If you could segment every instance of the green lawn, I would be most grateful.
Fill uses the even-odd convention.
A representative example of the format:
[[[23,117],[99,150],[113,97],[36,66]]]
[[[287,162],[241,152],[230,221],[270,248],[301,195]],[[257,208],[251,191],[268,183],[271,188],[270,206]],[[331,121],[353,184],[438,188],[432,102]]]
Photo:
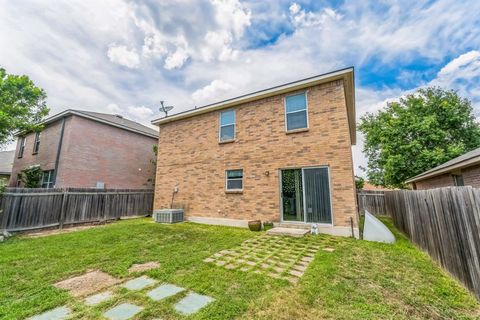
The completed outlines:
[[[326,236],[309,236],[301,241],[312,241],[321,245],[335,248],[333,254],[319,250],[303,277],[297,285],[261,274],[229,270],[202,261],[216,252],[239,245],[243,240],[259,235],[243,229],[186,223],[173,225],[154,224],[148,218],[116,222],[109,225],[71,233],[38,238],[15,237],[0,245],[0,319],[21,319],[68,303],[75,312],[75,319],[99,319],[103,311],[123,301],[133,302],[145,307],[137,319],[186,319],[174,312],[172,307],[178,297],[155,302],[151,301],[141,292],[129,292],[122,288],[116,289],[116,298],[92,309],[84,306],[80,300],[71,297],[65,292],[50,285],[73,275],[79,275],[91,269],[99,269],[121,278],[129,277],[127,270],[133,263],[156,261],[161,262],[161,268],[146,272],[147,276],[214,297],[216,301],[187,319],[442,319],[480,319],[480,304],[463,288],[435,265],[428,256],[417,249],[396,232],[398,243],[390,245]]]

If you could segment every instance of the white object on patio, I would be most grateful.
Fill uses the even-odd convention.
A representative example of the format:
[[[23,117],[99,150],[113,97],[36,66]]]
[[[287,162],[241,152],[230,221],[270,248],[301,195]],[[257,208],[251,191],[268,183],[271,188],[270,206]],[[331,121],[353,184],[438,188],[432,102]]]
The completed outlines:
[[[365,209],[365,221],[364,226],[363,239],[369,241],[389,243],[395,243],[395,238],[391,231],[378,219],[371,214]]]

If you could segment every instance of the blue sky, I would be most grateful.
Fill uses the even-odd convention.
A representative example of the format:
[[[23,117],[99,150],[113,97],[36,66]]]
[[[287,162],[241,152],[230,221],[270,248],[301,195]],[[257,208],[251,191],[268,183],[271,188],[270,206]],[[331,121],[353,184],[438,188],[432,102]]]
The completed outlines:
[[[268,87],[349,66],[356,67],[357,117],[378,110],[388,101],[394,100],[423,86],[436,85],[454,89],[473,102],[476,114],[480,115],[480,1],[472,1],[276,1],[204,0],[157,1],[151,0],[128,1],[118,0],[86,1],[16,1],[0,0],[0,66],[15,74],[26,74],[47,91],[52,114],[68,108],[74,108],[122,114],[145,124],[158,115],[159,99],[175,106],[176,112]],[[359,135],[359,143],[353,150],[356,167],[366,164],[361,151],[363,139]]]

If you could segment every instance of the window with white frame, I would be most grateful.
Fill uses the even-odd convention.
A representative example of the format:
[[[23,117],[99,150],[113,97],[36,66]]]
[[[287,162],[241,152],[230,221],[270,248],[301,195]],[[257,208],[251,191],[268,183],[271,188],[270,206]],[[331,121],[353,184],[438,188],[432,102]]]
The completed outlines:
[[[23,156],[24,151],[26,142],[26,138],[24,137],[20,137],[19,139],[19,143],[18,158],[22,158]]]
[[[54,170],[43,171],[42,182],[41,188],[53,188],[54,184]]]
[[[235,138],[235,110],[228,110],[220,113],[220,122],[219,139],[222,143],[222,141],[227,141],[234,140]]]
[[[290,131],[295,130],[308,128],[307,101],[306,92],[301,93],[287,96],[285,99],[285,111],[286,131]]]
[[[226,170],[226,190],[243,190],[243,169],[239,169],[237,170]]]
[[[35,136],[34,144],[33,149],[33,154],[34,154],[38,153],[40,144],[40,132],[37,132]]]

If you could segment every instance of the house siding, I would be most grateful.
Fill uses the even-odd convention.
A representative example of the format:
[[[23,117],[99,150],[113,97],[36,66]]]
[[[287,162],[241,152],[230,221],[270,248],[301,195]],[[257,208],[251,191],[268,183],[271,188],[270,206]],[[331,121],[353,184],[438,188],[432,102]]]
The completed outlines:
[[[152,146],[157,143],[157,139],[149,137],[78,116],[73,115],[66,118],[63,141],[60,156],[55,187],[95,187],[97,182],[104,182],[106,188],[140,188],[153,187],[152,181],[148,182],[154,175],[155,167],[152,161],[154,157]],[[42,170],[54,170],[61,128],[61,119],[46,126],[42,132],[39,153],[32,156],[33,145],[35,134],[28,134],[23,158],[19,159],[15,158],[13,174],[10,180],[10,186],[15,186],[17,174],[27,166],[40,163]]]
[[[451,172],[444,174],[421,180],[415,182],[415,189],[420,190],[431,189],[435,188],[455,186],[453,177]],[[464,184],[466,186],[470,186],[478,188],[480,187],[480,164],[460,169],[456,169],[455,174],[461,174],[463,178]]]
[[[279,170],[285,168],[296,168],[314,166],[328,166],[330,171],[333,222],[335,226],[350,226],[350,218],[357,225],[351,146],[343,84],[341,80],[307,88],[309,131],[286,134],[285,127],[284,94],[242,104],[233,108],[236,112],[236,142],[220,144],[218,140],[219,124],[219,110],[160,125],[154,208],[159,209],[171,207],[172,189],[177,185],[179,190],[174,199],[174,207],[185,207],[187,217],[203,217],[219,219],[226,219],[280,221],[280,197]],[[225,193],[225,173],[226,169],[244,169],[243,193]]]

